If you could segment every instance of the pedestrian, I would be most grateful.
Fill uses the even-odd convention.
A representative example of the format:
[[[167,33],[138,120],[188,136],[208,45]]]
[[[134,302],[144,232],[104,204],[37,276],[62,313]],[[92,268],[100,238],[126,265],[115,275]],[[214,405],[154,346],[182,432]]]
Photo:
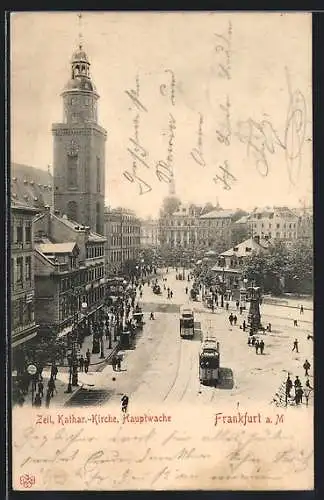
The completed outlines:
[[[232,326],[234,318],[232,314],[232,312],[229,316],[229,319],[228,317],[231,326]]]
[[[122,408],[121,408],[123,413],[127,413],[128,406],[129,402],[129,399],[127,395],[123,395],[122,399],[121,397]]]
[[[299,352],[298,349],[298,341],[296,338],[293,344],[293,348],[292,351],[295,351],[295,349],[297,353]]]
[[[118,355],[117,358],[117,365],[118,371],[121,371],[121,362],[122,358],[121,360],[121,355]]]
[[[55,381],[57,376],[58,370],[58,369],[55,363],[55,361],[52,365],[51,370],[51,376]]]
[[[42,401],[41,397],[39,393],[37,393],[34,400],[34,406],[37,407],[41,407]]]
[[[303,367],[305,371],[305,378],[307,375],[307,377],[309,376],[308,372],[311,366],[307,359],[306,358],[304,365],[303,363]]]
[[[298,327],[298,324],[297,319],[294,319],[293,321],[294,327]]]
[[[233,321],[235,327],[237,323],[237,317],[238,316],[234,315],[233,320]]]
[[[306,406],[308,407],[310,394],[311,394],[312,389],[310,387],[305,389],[304,390],[304,394],[306,402]]]
[[[269,323],[267,328],[269,333],[271,333],[271,329],[272,327],[271,323]]]
[[[300,314],[304,314],[304,309],[302,304],[300,307]]]
[[[247,321],[243,320],[243,330],[245,333],[246,329],[246,322]]]
[[[297,375],[294,382],[295,394],[297,390],[300,386],[301,388],[301,383],[299,378]]]
[[[112,365],[113,371],[116,371],[117,360],[115,355],[113,355],[112,358]]]
[[[295,398],[296,405],[300,404],[302,403],[303,391],[302,387],[300,386],[299,386],[296,391]]]
[[[38,383],[38,393],[39,393],[41,398],[43,397],[44,393],[44,386],[42,381],[40,380]]]
[[[213,301],[212,303],[212,307],[211,305],[212,313],[214,313],[215,308],[214,303]]]
[[[230,310],[229,309],[229,304],[230,303],[226,302],[226,311]]]
[[[152,311],[150,314],[150,320],[154,320],[154,318],[155,320],[154,315]]]
[[[84,360],[85,362],[83,355],[81,355],[79,361],[80,372],[83,372],[84,370]]]
[[[309,379],[307,378],[305,385],[305,386],[311,390],[313,390],[313,388],[311,387]]]
[[[48,389],[46,393],[45,404],[46,408],[49,408],[50,404],[51,397],[50,392]]]
[[[51,397],[55,396],[54,395],[54,390],[57,394],[57,392],[54,379],[55,378],[51,377],[48,383],[48,390],[50,393]]]
[[[239,310],[239,302],[237,299],[236,304],[236,309]]]
[[[263,340],[262,339],[259,345],[261,354],[261,355],[263,354],[265,345]]]
[[[90,364],[91,356],[89,348],[88,348],[86,352],[86,358],[88,362],[88,366]]]
[[[84,361],[84,372],[87,373],[88,373],[89,367],[90,362],[88,357],[86,357]]]
[[[239,307],[240,315],[242,315],[243,311],[243,307],[241,306]]]
[[[170,297],[172,300],[173,296],[173,292],[171,289],[170,293]]]
[[[291,397],[291,394],[290,394],[293,384],[290,378],[289,373],[286,381],[286,397]]]
[[[256,340],[255,345],[256,354],[260,353],[259,352],[260,344],[259,345],[259,340]]]
[[[188,294],[188,287],[185,288],[185,293]]]

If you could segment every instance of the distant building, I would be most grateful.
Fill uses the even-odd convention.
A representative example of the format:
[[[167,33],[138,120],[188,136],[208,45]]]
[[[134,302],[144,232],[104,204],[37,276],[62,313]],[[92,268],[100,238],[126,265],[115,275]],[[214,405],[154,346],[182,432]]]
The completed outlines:
[[[37,210],[12,200],[11,205],[11,313],[11,345],[13,349],[13,368],[19,374],[24,372],[25,368],[25,361],[23,353],[21,349],[22,345],[34,338],[37,334],[37,325],[35,321],[34,307],[35,299],[34,263],[33,246],[33,230],[32,221],[36,214]]]
[[[193,204],[180,204],[179,209],[171,214],[166,213],[162,213],[159,220],[159,240],[161,245],[171,249],[181,247],[185,249],[195,249],[199,242],[199,219],[201,211],[201,207]]]
[[[99,312],[102,307],[105,294],[105,238],[91,231],[89,227],[82,226],[64,216],[60,217],[48,211],[35,218],[34,223],[35,247],[35,311],[37,320],[39,324],[39,332],[43,335],[54,334],[58,336],[63,336],[68,334],[76,324],[81,324],[85,328],[90,328],[93,322],[98,320]]]
[[[287,207],[268,207],[264,208],[257,208],[252,211],[249,217],[250,232],[252,236],[258,236],[261,238],[268,237],[268,238],[286,241],[292,241],[298,239],[298,217],[295,212]]]
[[[206,247],[211,248],[220,241],[226,247],[232,244],[232,228],[233,218],[235,214],[235,210],[227,210],[217,209],[200,216],[199,221],[199,239]]]
[[[106,237],[106,245],[105,249],[106,259],[106,274],[111,275],[117,274],[122,271],[124,264],[128,261],[137,260],[140,250],[140,238],[141,222],[134,212],[130,210],[122,208],[106,208],[104,220],[104,233]]]
[[[142,248],[156,248],[159,243],[159,222],[153,218],[141,219],[140,240],[140,244]]]
[[[292,209],[298,218],[297,231],[297,238],[302,240],[306,240],[312,242],[313,240],[314,223],[313,222],[313,208],[301,208],[299,209]]]

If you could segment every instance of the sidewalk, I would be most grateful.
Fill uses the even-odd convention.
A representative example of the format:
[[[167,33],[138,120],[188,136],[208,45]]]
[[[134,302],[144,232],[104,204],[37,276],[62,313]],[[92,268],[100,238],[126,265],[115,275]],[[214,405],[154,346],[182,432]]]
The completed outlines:
[[[96,354],[91,354],[91,360],[88,374],[78,371],[78,379],[79,383],[77,387],[72,387],[72,393],[66,393],[69,381],[69,367],[66,365],[62,366],[58,365],[58,370],[57,377],[55,381],[56,391],[54,391],[54,397],[51,399],[50,406],[63,407],[73,395],[81,389],[83,385],[87,383],[87,379],[89,378],[89,383],[91,386],[91,376],[96,372],[102,371],[109,362],[114,354],[119,350],[119,341],[112,341],[112,348],[108,350],[108,339],[104,339],[104,358],[100,358],[100,353]],[[44,395],[41,408],[45,408],[45,398],[47,389],[47,385],[51,374],[51,367],[47,367],[42,371],[44,390]],[[92,352],[92,335],[85,338],[82,348],[80,353],[84,355],[89,347],[90,352]],[[24,396],[26,398],[23,406],[30,407],[32,406],[32,397],[31,384],[28,394]],[[35,398],[36,391],[35,390],[34,396]]]

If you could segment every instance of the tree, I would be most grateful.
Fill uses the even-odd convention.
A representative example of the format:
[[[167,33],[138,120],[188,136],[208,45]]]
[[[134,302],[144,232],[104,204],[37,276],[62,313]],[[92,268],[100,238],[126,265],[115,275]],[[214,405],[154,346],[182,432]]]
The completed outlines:
[[[202,215],[209,213],[214,210],[217,209],[209,202],[207,202],[205,206],[203,208],[201,212],[201,216]]]
[[[177,197],[173,196],[169,196],[169,197],[164,198],[162,208],[162,214],[167,215],[171,215],[179,209],[181,203],[179,199]]]

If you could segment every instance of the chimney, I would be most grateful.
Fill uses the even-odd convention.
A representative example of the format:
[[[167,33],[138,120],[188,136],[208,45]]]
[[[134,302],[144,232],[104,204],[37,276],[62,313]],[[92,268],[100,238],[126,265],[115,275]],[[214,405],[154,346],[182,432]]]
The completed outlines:
[[[60,211],[58,210],[54,210],[54,215],[59,216],[60,215]]]

